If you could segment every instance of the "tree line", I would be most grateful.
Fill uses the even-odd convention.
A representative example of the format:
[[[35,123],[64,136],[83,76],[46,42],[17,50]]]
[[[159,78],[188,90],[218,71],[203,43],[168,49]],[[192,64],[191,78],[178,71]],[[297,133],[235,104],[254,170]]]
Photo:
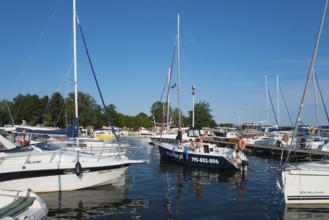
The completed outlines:
[[[70,125],[75,117],[74,102],[74,93],[70,93],[66,99],[58,92],[54,92],[51,97],[47,96],[41,97],[29,94],[25,95],[19,94],[11,101],[4,99],[0,104],[0,125],[3,126],[8,124],[13,125],[20,125],[24,119],[30,126],[44,126],[64,128]],[[134,116],[125,115],[116,111],[116,106],[112,104],[106,106],[111,121],[114,126],[122,128],[128,128],[136,130],[139,127],[150,128],[154,126],[154,122],[159,123],[164,122],[164,109],[167,109],[165,103],[158,101],[153,103],[150,110],[151,115],[141,112]],[[96,103],[95,99],[88,94],[78,92],[78,106],[79,126],[86,128],[91,128],[98,129],[104,126],[109,126],[109,122],[105,111],[103,107]],[[218,126],[214,120],[211,111],[209,103],[202,101],[196,103],[194,109],[195,127],[214,127]],[[179,127],[178,117],[179,119],[178,108],[170,108],[167,114],[173,126]],[[181,126],[187,127],[192,125],[192,109],[187,116],[181,115]]]

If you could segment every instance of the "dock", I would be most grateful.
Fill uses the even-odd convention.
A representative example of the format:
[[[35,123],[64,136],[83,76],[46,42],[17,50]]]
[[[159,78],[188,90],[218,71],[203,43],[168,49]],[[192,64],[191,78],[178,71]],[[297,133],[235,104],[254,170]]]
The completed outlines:
[[[266,157],[270,157],[275,159],[286,158],[287,155],[289,151],[289,148],[278,147],[274,146],[266,146],[246,144],[245,152],[249,155],[259,156]],[[320,160],[324,158],[328,158],[329,160],[329,152],[325,151],[310,150],[306,149],[296,148],[292,148],[290,151],[290,162],[298,162],[313,161]],[[224,147],[224,146],[228,147],[232,147],[236,144],[227,140],[217,140],[212,136],[203,136],[202,138],[204,142],[207,142],[215,144],[218,146]]]

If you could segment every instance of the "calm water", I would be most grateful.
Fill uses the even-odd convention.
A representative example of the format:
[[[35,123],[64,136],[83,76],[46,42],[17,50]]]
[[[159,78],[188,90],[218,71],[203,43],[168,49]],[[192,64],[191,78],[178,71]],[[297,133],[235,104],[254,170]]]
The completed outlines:
[[[246,173],[234,172],[213,172],[187,167],[161,160],[158,148],[148,144],[147,139],[129,139],[130,145],[130,157],[134,159],[145,159],[150,161],[150,165],[136,165],[129,167],[125,175],[120,179],[116,185],[95,188],[91,189],[59,193],[48,193],[40,194],[49,207],[48,219],[239,219],[329,219],[329,207],[309,207],[305,209],[290,207],[286,207],[283,201],[283,196],[279,191],[276,185],[276,175],[272,167],[276,167],[279,161],[249,156],[249,168]]]

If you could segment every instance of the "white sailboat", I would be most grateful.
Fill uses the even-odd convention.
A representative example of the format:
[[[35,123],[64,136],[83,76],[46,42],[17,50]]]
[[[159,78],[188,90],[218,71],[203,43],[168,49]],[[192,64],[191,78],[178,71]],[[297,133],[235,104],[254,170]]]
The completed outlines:
[[[245,147],[245,143],[236,149],[225,148],[219,147],[214,144],[206,143],[202,143],[200,130],[192,128],[181,128],[180,107],[180,59],[180,18],[178,13],[177,19],[178,21],[178,32],[177,36],[178,48],[178,96],[179,128],[169,130],[173,132],[160,136],[159,140],[153,139],[153,140],[159,148],[161,158],[179,163],[184,165],[212,169],[228,169],[243,170],[247,169],[248,161],[247,157],[244,155],[243,151]],[[182,132],[182,143],[177,143],[176,137],[179,130]],[[194,113],[193,115],[192,123],[194,127]],[[195,87],[191,88],[195,90]],[[195,144],[193,140],[195,140]]]
[[[329,204],[329,161],[327,160],[311,162],[306,162],[293,164],[289,162],[290,150],[287,157],[285,162],[280,169],[281,173],[281,180],[282,184],[281,188],[284,195],[284,199],[286,204],[314,204],[325,203]],[[297,132],[299,124],[301,119],[303,107],[310,79],[312,75],[313,67],[320,38],[323,25],[328,3],[328,0],[326,0],[325,3],[319,30],[312,59],[310,66],[306,83],[295,126],[293,137],[296,137]]]
[[[0,188],[18,190],[25,190],[27,187],[36,192],[67,191],[80,189],[110,184],[114,183],[126,170],[130,165],[146,163],[146,161],[140,160],[132,160],[120,154],[114,157],[104,157],[100,155],[89,154],[78,151],[66,150],[55,145],[49,142],[45,142],[37,147],[32,147],[16,148],[9,150],[0,151]],[[76,40],[76,2],[73,0],[74,53],[75,90],[76,121],[78,119],[77,106],[77,93]],[[76,143],[79,147],[79,139],[77,138]]]

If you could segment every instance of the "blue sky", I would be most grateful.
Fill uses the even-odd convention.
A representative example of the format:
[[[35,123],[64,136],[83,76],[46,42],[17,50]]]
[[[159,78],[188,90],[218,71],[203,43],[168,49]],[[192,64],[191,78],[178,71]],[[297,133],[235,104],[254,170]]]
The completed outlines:
[[[205,101],[209,103],[216,123],[237,123],[245,121],[265,121],[268,115],[270,124],[275,124],[274,116],[270,102],[267,113],[265,90],[265,75],[274,107],[277,112],[277,75],[293,122],[295,122],[313,51],[325,0],[248,0],[109,0],[77,0],[77,10],[92,60],[106,104],[115,104],[118,112],[133,116],[141,112],[150,115],[151,105],[160,99],[171,61],[177,29],[177,14],[180,13],[181,55],[181,106],[184,116],[192,109],[191,86],[196,85],[195,102]],[[11,99],[19,94],[36,94],[42,97],[58,91],[65,97],[67,93],[73,91],[73,85],[67,81],[73,78],[72,65],[72,0],[2,0],[0,10],[1,39],[0,44],[1,99]],[[326,105],[329,99],[329,59],[329,30],[328,15],[325,22],[315,64],[315,69]],[[78,90],[88,93],[101,104],[83,46],[80,33],[78,31]],[[317,125],[317,121],[313,86],[311,84],[302,116],[303,124]],[[288,114],[281,95],[279,99],[279,125],[290,125]],[[318,106],[320,125],[328,124],[320,98],[318,94]],[[171,105],[177,108],[177,89],[171,91]],[[172,84],[177,82],[177,61],[175,61]]]

